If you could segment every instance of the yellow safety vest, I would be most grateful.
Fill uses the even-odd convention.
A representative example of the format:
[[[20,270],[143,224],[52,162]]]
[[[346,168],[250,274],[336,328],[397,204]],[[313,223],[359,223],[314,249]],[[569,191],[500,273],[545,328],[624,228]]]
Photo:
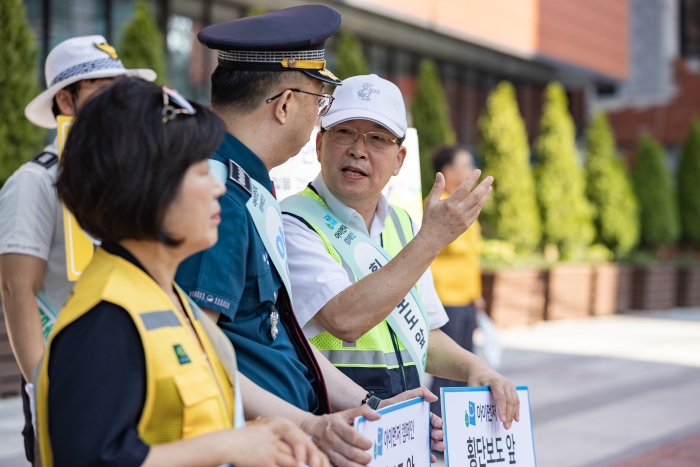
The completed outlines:
[[[387,322],[384,320],[353,343],[347,343],[327,332],[323,332],[309,340],[329,361],[359,385],[381,398],[388,398],[406,390],[421,386],[415,363],[404,345],[391,329]],[[412,221],[407,212],[399,207],[389,205],[389,213],[381,237],[382,247],[394,258],[414,236]],[[352,282],[358,281],[350,268],[344,264],[342,258],[321,230],[303,218],[302,220],[321,237],[328,252],[338,264],[343,266]],[[326,207],[325,202],[310,188],[308,187],[298,194],[314,199]]]
[[[48,371],[53,340],[69,325],[85,314],[102,301],[110,302],[123,308],[129,313],[138,330],[143,345],[146,365],[146,393],[145,404],[138,425],[139,438],[148,445],[155,445],[193,437],[232,427],[234,418],[234,375],[229,375],[216,350],[221,343],[212,341],[207,332],[208,326],[190,307],[186,295],[177,288],[182,303],[196,333],[195,337],[160,286],[147,274],[135,265],[100,248],[74,288],[73,294],[61,312],[48,340],[44,357],[40,365],[37,387],[37,414],[38,436],[42,462],[45,467],[53,467],[53,457],[48,428],[48,400],[49,386]],[[206,354],[206,360],[202,353],[202,346]]]

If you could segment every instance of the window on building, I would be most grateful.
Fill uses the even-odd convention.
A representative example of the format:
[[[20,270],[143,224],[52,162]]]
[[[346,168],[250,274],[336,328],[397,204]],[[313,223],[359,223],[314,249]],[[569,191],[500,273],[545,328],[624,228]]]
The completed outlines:
[[[683,56],[700,57],[700,0],[681,0],[681,52]]]

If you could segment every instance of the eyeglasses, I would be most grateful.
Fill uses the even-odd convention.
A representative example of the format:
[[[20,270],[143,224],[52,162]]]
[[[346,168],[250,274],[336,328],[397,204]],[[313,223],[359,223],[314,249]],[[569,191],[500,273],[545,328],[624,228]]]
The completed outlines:
[[[398,139],[385,133],[377,132],[368,132],[363,134],[362,134],[365,144],[371,149],[378,151],[383,151],[393,144],[398,144]],[[352,128],[339,126],[335,126],[329,129],[331,135],[331,139],[335,142],[342,145],[350,145],[354,143],[360,134],[358,131]]]
[[[283,91],[276,95],[266,100],[266,103],[270,103],[274,100],[278,98],[287,91],[297,92],[317,96],[318,98],[317,106],[318,110],[317,116],[322,116],[326,114],[330,109],[335,98],[332,95],[325,93],[320,94],[309,92],[294,88],[292,88]]]
[[[162,118],[162,123],[165,124],[174,119],[179,114],[193,115],[197,112],[192,105],[182,96],[175,90],[173,90],[165,86],[162,86],[163,103]],[[176,104],[179,108],[174,107],[172,104]]]

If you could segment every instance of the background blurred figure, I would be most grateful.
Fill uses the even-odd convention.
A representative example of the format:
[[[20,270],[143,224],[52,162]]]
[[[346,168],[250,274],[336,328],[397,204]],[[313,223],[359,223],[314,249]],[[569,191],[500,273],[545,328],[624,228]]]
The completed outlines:
[[[473,352],[473,333],[476,328],[476,311],[484,309],[484,302],[481,293],[481,271],[479,261],[479,245],[481,238],[481,229],[477,219],[473,224],[451,244],[440,253],[431,265],[435,286],[439,297],[449,317],[449,321],[442,327],[443,331],[466,350]],[[441,199],[449,197],[467,178],[475,168],[472,156],[465,147],[459,145],[437,148],[431,157],[435,172],[442,172],[445,179],[445,190]],[[432,384],[432,392],[439,396],[441,387],[467,386],[467,383],[436,377]],[[434,402],[431,409],[436,414],[441,414],[439,402]]]

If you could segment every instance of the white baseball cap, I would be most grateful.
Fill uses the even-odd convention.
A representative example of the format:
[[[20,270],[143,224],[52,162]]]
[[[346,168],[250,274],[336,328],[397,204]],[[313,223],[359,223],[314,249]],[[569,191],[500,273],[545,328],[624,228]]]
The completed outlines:
[[[156,73],[149,69],[126,69],[118,57],[114,48],[108,44],[104,37],[99,35],[70,38],[60,43],[48,54],[45,65],[45,73],[47,89],[31,101],[25,108],[25,116],[35,125],[46,128],[55,128],[57,123],[52,111],[53,105],[53,99],[57,92],[67,86],[80,80],[106,78],[128,75],[142,78],[148,81],[155,81]]]
[[[337,86],[333,94],[335,99],[331,108],[321,119],[321,128],[328,128],[346,121],[359,119],[373,121],[383,126],[400,138],[405,136],[407,128],[406,112],[403,97],[398,87],[390,81],[381,78],[374,74],[357,76],[345,79],[342,86]]]

